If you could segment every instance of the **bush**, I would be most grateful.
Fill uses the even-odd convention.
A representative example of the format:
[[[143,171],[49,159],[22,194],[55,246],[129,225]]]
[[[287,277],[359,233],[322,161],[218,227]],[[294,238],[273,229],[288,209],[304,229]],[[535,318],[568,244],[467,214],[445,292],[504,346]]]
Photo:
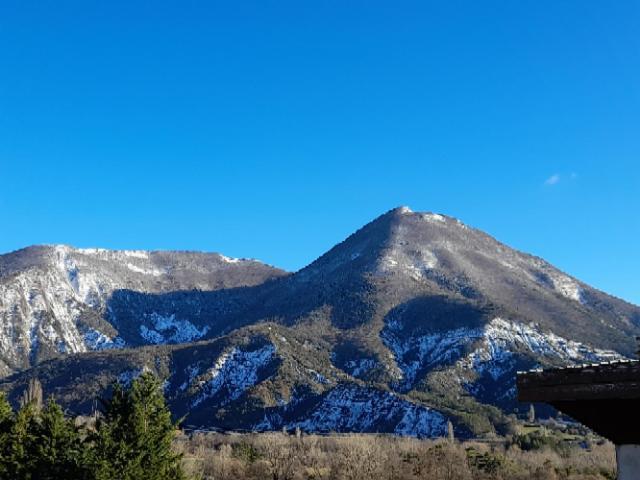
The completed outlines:
[[[373,478],[387,480],[506,480],[610,480],[614,471],[614,452],[611,444],[593,446],[593,451],[588,452],[576,445],[568,448],[569,455],[563,456],[548,448],[524,451],[517,446],[498,441],[490,443],[470,442],[451,442],[444,440],[421,440],[403,437],[355,434],[322,436],[302,434],[301,438],[281,433],[266,433],[245,435],[201,434],[179,440],[187,455],[193,455],[202,461],[193,463],[201,466],[194,473],[201,475],[204,480],[286,480],[367,480]]]

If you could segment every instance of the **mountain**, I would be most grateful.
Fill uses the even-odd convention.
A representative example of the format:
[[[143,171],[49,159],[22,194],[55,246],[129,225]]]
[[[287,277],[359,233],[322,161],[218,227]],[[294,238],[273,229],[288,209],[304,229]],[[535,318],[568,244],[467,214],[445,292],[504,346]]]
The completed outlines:
[[[300,271],[290,274],[259,264],[229,264],[221,257],[193,257],[181,276],[153,289],[133,273],[144,275],[123,265],[126,255],[114,263],[122,274],[118,283],[94,303],[91,295],[82,297],[96,322],[89,328],[108,339],[95,344],[94,352],[49,356],[50,360],[31,359],[32,368],[5,378],[0,386],[15,400],[31,377],[38,375],[47,391],[75,411],[86,412],[114,378],[126,381],[148,367],[165,379],[166,393],[176,415],[187,415],[187,425],[256,430],[300,427],[307,430],[385,431],[424,436],[440,435],[451,418],[459,435],[487,435],[506,430],[515,407],[515,371],[519,369],[621,359],[635,351],[634,335],[640,333],[640,308],[605,294],[564,273],[539,258],[512,249],[480,231],[444,215],[413,212],[404,206],[378,217]],[[76,269],[58,267],[62,280],[73,287],[75,275],[84,276],[85,265],[76,263]],[[165,253],[163,267],[135,262],[135,268],[172,270],[175,258]],[[91,263],[93,275],[113,269]],[[54,281],[40,287],[55,292],[59,284]],[[3,273],[3,285],[18,285]],[[82,334],[83,319],[72,317]],[[13,269],[15,276],[27,270],[17,265]],[[1,345],[11,344],[11,337],[3,336]],[[191,276],[197,266],[207,273]],[[236,265],[234,276],[226,270]],[[210,258],[210,268],[202,266]]]
[[[165,292],[203,290],[211,291],[251,286],[285,275],[283,271],[253,260],[233,259],[217,254],[182,252],[113,251],[101,249],[76,249],[66,246],[34,246],[0,256],[0,375],[14,372],[61,354],[120,347],[126,345],[115,324],[108,305],[111,297],[119,291],[130,290],[147,294]],[[192,340],[204,334],[204,330],[182,323],[174,334],[176,341]]]

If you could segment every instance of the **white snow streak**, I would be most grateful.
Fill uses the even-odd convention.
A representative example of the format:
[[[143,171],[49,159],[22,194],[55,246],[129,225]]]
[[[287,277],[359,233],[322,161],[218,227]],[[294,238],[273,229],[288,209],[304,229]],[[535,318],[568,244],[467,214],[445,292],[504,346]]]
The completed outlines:
[[[140,335],[150,343],[155,344],[178,343],[184,343],[194,341],[203,337],[209,330],[208,326],[199,329],[189,321],[176,319],[174,313],[168,316],[164,316],[156,313],[144,316],[150,320],[153,327],[151,329],[144,325],[140,325]]]
[[[228,389],[220,404],[223,405],[239,398],[245,391],[256,383],[258,379],[258,371],[270,362],[275,352],[274,345],[267,345],[257,350],[245,351],[235,348],[220,356],[212,368],[207,371],[202,378],[198,378],[199,393],[193,400],[191,406],[195,407],[207,399],[213,397],[224,388]]]

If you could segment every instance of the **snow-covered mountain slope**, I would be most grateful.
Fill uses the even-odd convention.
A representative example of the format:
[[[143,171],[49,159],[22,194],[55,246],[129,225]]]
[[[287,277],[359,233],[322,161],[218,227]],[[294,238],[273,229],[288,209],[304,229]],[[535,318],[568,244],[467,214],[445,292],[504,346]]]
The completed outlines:
[[[466,391],[491,403],[515,403],[515,372],[520,365],[529,368],[545,366],[561,366],[619,360],[624,357],[615,351],[595,348],[542,330],[538,325],[520,323],[499,318],[495,318],[488,323],[478,328],[463,327],[443,332],[413,337],[402,336],[402,326],[395,322],[388,324],[382,334],[383,341],[393,353],[398,368],[396,388],[404,392],[420,386],[420,382],[434,369],[448,369]]]
[[[626,342],[627,353],[632,353],[634,346],[628,335],[640,327],[640,308],[600,292],[573,278],[541,259],[512,249],[482,232],[467,226],[455,219],[437,214],[412,212],[404,207],[390,213],[388,240],[378,258],[373,274],[385,279],[385,283],[391,285],[397,296],[407,292],[410,302],[416,301],[418,291],[466,300],[477,307],[490,307],[499,313],[506,312],[508,317],[529,323],[535,323],[568,338],[574,338],[584,333],[583,341],[592,342],[597,337],[602,341],[612,340],[607,347],[620,347]],[[491,317],[485,315],[484,323]],[[449,327],[445,324],[434,328]],[[618,337],[618,344],[612,337]]]
[[[473,408],[480,408],[476,415],[484,416],[482,404],[514,406],[513,372],[522,365],[567,364],[618,359],[618,354],[589,347],[528,326],[498,318],[477,330],[461,329],[420,339],[409,347],[393,343],[391,329],[384,334],[402,369],[396,381],[387,386],[363,382],[339,369],[330,360],[330,346],[312,342],[316,332],[269,323],[237,330],[233,334],[210,341],[184,345],[143,347],[132,350],[111,350],[64,357],[8,378],[0,386],[16,400],[32,376],[39,377],[46,393],[54,392],[59,401],[76,413],[88,413],[93,406],[92,399],[103,393],[114,379],[126,383],[145,370],[152,370],[163,378],[167,397],[176,416],[186,417],[185,424],[193,428],[215,428],[257,431],[300,428],[310,432],[386,432],[412,436],[429,437],[444,435],[447,420],[451,420],[460,436],[479,434],[468,424],[469,406],[436,402],[408,392],[429,392],[419,381],[434,372],[443,372],[474,400]],[[394,362],[387,362],[385,367],[390,369]]]
[[[431,408],[413,403],[401,398],[396,393],[383,391],[373,388],[354,385],[340,385],[329,391],[311,411],[303,413],[304,419],[286,423],[287,428],[299,427],[304,431],[321,432],[375,432],[384,431],[408,436],[427,437],[436,437],[444,435],[446,428],[446,417],[441,413]],[[258,428],[275,429],[280,424],[271,420],[265,425],[257,424]]]
[[[66,246],[44,246],[29,248],[0,256],[0,375],[21,369],[54,355],[124,347],[128,340],[119,335],[118,321],[109,310],[109,301],[114,292],[127,291],[154,293],[199,289],[212,290],[255,285],[285,273],[256,261],[233,259],[216,254],[180,252],[113,251],[101,249],[76,249]],[[138,320],[137,328],[143,343],[173,343],[197,340],[207,332],[207,326],[195,326],[187,319],[151,314]]]
[[[90,352],[82,356],[72,356],[38,365],[33,369],[4,381],[3,388],[8,389],[13,399],[18,395],[31,373],[35,373],[41,381],[46,392],[56,388],[56,397],[73,411],[86,413],[91,406],[92,393],[104,391],[114,379],[127,384],[144,370],[151,370],[164,378],[165,392],[174,411],[181,416],[186,415],[186,424],[199,428],[239,428],[257,431],[299,427],[305,431],[385,432],[424,437],[440,436],[445,432],[447,419],[443,414],[425,404],[413,401],[398,393],[355,382],[330,365],[317,361],[317,357],[298,358],[290,346],[297,343],[296,334],[283,327],[272,325],[253,329],[243,329],[231,336],[190,346],[146,347],[132,351]],[[287,367],[300,372],[295,380],[287,376]],[[293,380],[287,386],[279,382]]]
[[[515,407],[514,377],[517,369],[602,361],[633,355],[636,335],[640,333],[640,308],[594,289],[538,258],[515,250],[479,231],[447,216],[398,208],[375,219],[300,271],[289,275],[256,262],[234,261],[215,255],[105,252],[46,247],[37,255],[0,257],[2,332],[0,348],[9,369],[34,368],[6,379],[0,387],[17,393],[30,376],[36,376],[68,406],[85,411],[110,380],[129,377],[144,364],[166,379],[167,393],[175,414],[195,426],[250,429],[297,427],[315,430],[383,431],[414,435],[436,435],[448,417],[461,434],[480,435],[499,431]],[[38,359],[59,356],[55,361],[38,364]],[[63,352],[98,350],[64,357]],[[9,357],[13,351],[23,352],[18,358]]]
[[[640,328],[640,308],[601,292],[560,271],[542,259],[514,250],[482,232],[467,226],[455,219],[438,214],[413,212],[405,207],[388,212],[362,228],[303,269],[254,292],[255,302],[246,312],[251,322],[266,318],[280,318],[283,323],[291,324],[317,317],[319,311],[337,329],[350,330],[363,327],[381,331],[388,315],[401,315],[409,326],[408,334],[465,326],[478,326],[498,316],[529,324],[533,323],[564,337],[632,355],[636,346],[632,337]]]

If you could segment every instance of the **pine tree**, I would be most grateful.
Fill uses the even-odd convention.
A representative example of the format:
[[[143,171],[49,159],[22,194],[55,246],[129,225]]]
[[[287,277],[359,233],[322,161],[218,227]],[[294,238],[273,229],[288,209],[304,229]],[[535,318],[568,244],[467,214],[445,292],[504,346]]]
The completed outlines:
[[[37,441],[35,431],[37,417],[36,406],[32,403],[27,403],[17,413],[8,436],[8,453],[6,466],[8,478],[23,479],[31,478],[31,473],[34,469],[34,452]]]
[[[38,402],[27,401],[15,415],[3,395],[0,399],[0,478],[50,480],[64,478],[78,480],[88,478],[88,471],[83,465],[83,447],[79,433],[72,421],[65,418],[62,410],[51,398],[44,409],[38,409]]]
[[[83,462],[84,458],[83,445],[78,430],[70,419],[66,419],[61,408],[53,399],[50,399],[40,413],[38,422],[34,432],[35,436],[35,448],[33,454],[33,477],[44,480],[64,478],[76,479],[85,478],[87,472]]]
[[[128,391],[118,384],[114,386],[112,398],[104,403],[104,417],[99,419],[94,440],[94,457],[93,462],[97,480],[103,480],[116,478],[124,480],[135,480],[143,478],[150,480],[177,480],[185,478],[181,465],[181,457],[172,451],[172,442],[176,432],[176,425],[172,420],[163,395],[160,382],[148,371],[134,381]]]
[[[0,478],[9,478],[9,464],[11,456],[10,436],[13,426],[15,418],[13,410],[7,399],[5,393],[0,391]]]
[[[6,395],[4,392],[0,392],[0,432],[5,432],[4,427],[7,422],[11,422],[13,420],[14,414],[13,410],[6,397]]]

